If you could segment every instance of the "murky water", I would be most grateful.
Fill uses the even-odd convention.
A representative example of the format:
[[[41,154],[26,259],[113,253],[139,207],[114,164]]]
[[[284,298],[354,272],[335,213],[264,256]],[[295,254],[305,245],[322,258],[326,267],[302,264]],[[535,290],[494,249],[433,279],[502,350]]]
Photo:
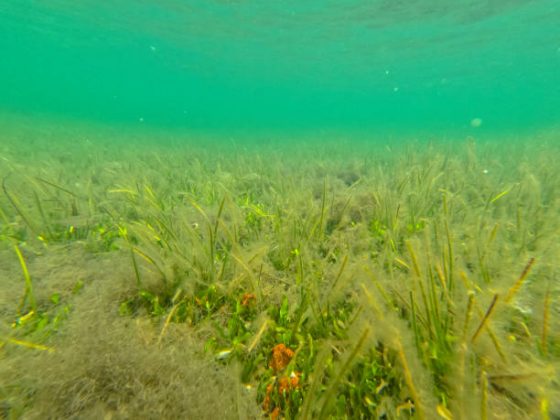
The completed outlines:
[[[554,0],[533,1],[511,0],[487,2],[470,0],[454,5],[434,0],[405,2],[383,1],[281,1],[275,2],[241,1],[186,1],[136,2],[120,0],[105,4],[87,0],[78,3],[60,0],[47,2],[4,2],[0,7],[0,84],[2,109],[63,115],[101,121],[210,129],[293,129],[348,128],[426,130],[516,130],[558,123],[560,115],[560,5]]]

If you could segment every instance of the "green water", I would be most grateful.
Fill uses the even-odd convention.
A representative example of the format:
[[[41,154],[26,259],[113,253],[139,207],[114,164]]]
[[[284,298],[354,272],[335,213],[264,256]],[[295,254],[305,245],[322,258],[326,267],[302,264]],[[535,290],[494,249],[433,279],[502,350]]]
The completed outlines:
[[[473,133],[472,120],[478,117],[483,123],[474,133],[525,130],[556,125],[560,120],[560,3],[554,0],[463,1],[455,4],[435,0],[402,2],[349,0],[345,1],[181,1],[139,2],[120,0],[111,2],[54,0],[46,2],[25,0],[3,2],[0,6],[0,109],[9,112],[115,123],[209,130],[278,130],[286,132],[321,129],[456,132]]]

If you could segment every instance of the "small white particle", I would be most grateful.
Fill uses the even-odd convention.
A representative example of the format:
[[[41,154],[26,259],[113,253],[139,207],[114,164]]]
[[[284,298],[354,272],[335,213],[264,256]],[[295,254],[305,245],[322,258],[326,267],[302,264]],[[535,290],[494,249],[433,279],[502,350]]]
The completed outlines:
[[[222,360],[227,358],[232,352],[231,348],[226,350],[220,351],[217,355],[217,359]]]
[[[476,128],[480,127],[481,126],[483,122],[482,119],[477,117],[478,118],[473,118],[470,122],[471,127]]]

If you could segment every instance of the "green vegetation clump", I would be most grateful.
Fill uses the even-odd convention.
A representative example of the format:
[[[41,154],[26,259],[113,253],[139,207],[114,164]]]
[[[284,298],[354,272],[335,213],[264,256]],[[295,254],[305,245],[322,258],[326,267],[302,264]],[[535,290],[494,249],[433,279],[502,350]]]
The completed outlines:
[[[26,133],[25,143],[8,131],[0,148],[2,188],[0,199],[0,411],[5,418],[261,418],[457,418],[554,418],[560,416],[560,388],[557,371],[560,355],[559,295],[560,227],[560,154],[554,133],[512,143],[466,140],[428,143],[411,141],[388,145],[358,141],[347,143],[329,140],[244,145],[212,139],[179,141],[115,139],[80,131],[64,133],[37,129]]]

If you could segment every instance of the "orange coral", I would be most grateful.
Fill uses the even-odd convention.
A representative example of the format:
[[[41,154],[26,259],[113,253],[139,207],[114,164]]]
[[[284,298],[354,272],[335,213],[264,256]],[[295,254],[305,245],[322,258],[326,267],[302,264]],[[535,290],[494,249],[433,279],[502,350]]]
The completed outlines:
[[[283,344],[278,344],[273,348],[272,353],[272,358],[269,365],[274,371],[279,371],[285,368],[289,363],[294,356],[294,352]]]
[[[300,388],[299,378],[301,377],[301,372],[293,372],[288,376],[283,376],[280,378],[273,377],[274,382],[271,383],[266,386],[266,392],[263,403],[263,410],[268,413],[271,419],[277,419],[282,412],[281,408],[272,402],[272,395],[278,393],[281,399],[290,405],[289,394],[295,390]]]
[[[281,396],[286,392],[287,393],[292,390],[299,388],[299,379],[301,375],[301,372],[292,372],[289,377],[284,377],[280,378],[278,386],[278,391]]]
[[[263,409],[269,413],[270,418],[277,419],[281,413],[281,407],[276,406],[271,410],[274,405],[272,405],[272,395],[276,390],[280,397],[286,401],[289,393],[296,389],[300,388],[300,382],[301,372],[292,372],[289,376],[285,376],[278,379],[273,377],[274,382],[267,385],[265,398],[263,402]]]
[[[292,373],[290,376],[290,381],[293,388],[298,388],[299,386],[299,379],[301,376],[301,372],[292,372]]]
[[[270,418],[274,420],[278,419],[280,415],[280,409],[281,408],[277,407],[270,413]]]
[[[243,306],[247,306],[251,303],[256,301],[256,297],[255,294],[249,293],[245,293],[242,298],[241,305]]]
[[[281,377],[279,381],[278,388],[279,394],[282,395],[285,393],[288,393],[291,387],[290,377]]]
[[[271,394],[274,388],[273,384],[268,384],[270,385],[267,385],[265,398],[263,402],[263,408],[265,411],[269,411],[270,407],[271,399]]]
[[[266,390],[265,398],[263,402],[263,409],[270,414],[270,419],[277,419],[281,413],[280,407],[272,405],[272,397],[273,393],[278,392],[278,395],[285,397],[291,391],[299,387],[299,378],[302,374],[299,372],[292,372],[291,376],[285,376],[278,379],[274,378],[274,383],[267,385]],[[284,369],[290,362],[295,355],[294,351],[289,348],[284,344],[276,344],[272,350],[272,356],[269,365],[276,373]],[[274,407],[272,411],[270,409]]]

